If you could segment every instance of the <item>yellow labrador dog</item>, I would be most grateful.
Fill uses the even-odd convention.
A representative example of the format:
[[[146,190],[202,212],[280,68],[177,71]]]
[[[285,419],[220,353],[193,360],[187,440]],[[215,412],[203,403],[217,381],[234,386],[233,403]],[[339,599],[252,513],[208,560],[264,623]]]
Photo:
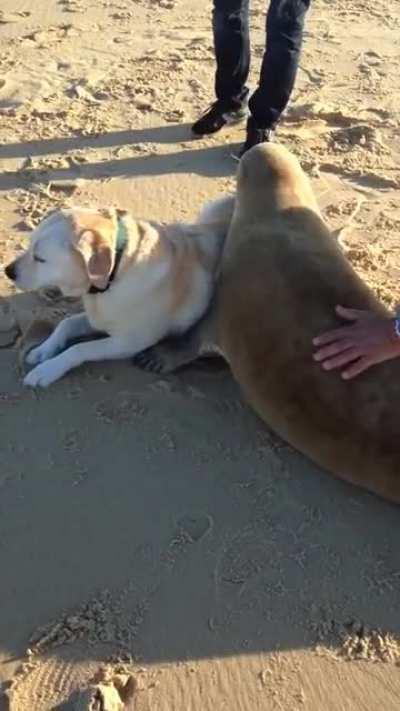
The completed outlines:
[[[52,286],[58,287],[65,296],[82,297],[85,312],[63,319],[46,341],[28,353],[26,361],[35,366],[24,379],[25,385],[46,387],[83,362],[125,358],[136,354],[169,334],[185,331],[202,316],[211,299],[222,248],[233,211],[233,198],[225,198],[205,207],[195,225],[178,224],[167,226],[136,220],[125,211],[75,208],[56,211],[45,218],[34,231],[28,250],[5,268],[6,275],[21,289],[29,290]],[[65,348],[69,340],[90,337],[94,339]],[[97,338],[100,332],[105,338]]]
[[[368,489],[394,502],[400,502],[400,359],[380,365],[352,381],[345,381],[336,374],[324,372],[313,360],[312,343],[314,337],[338,325],[334,312],[336,304],[348,304],[360,309],[374,309],[379,313],[389,315],[373,294],[357,275],[322,221],[308,180],[294,156],[281,146],[266,144],[255,147],[244,156],[239,166],[237,199],[233,218],[223,253],[219,284],[209,314],[182,339],[159,344],[136,359],[141,366],[160,371],[170,371],[213,349],[224,356],[248,400],[263,420],[291,444],[338,477]]]

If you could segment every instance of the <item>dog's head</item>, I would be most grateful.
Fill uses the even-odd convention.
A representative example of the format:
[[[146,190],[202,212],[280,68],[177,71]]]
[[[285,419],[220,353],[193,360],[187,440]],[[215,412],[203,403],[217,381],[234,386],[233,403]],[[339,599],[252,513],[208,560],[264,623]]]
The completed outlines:
[[[71,208],[54,212],[47,216],[32,233],[29,248],[5,268],[6,275],[22,290],[34,290],[46,287],[57,287],[66,296],[80,297],[87,293],[91,285],[101,289],[106,287],[114,265],[118,222],[116,210],[92,210],[81,208]]]

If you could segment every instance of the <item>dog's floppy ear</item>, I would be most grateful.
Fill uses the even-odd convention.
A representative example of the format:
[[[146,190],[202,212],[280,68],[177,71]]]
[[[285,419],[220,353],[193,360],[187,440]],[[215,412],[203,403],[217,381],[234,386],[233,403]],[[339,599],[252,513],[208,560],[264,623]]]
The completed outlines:
[[[99,289],[105,289],[108,283],[113,268],[115,256],[109,240],[104,236],[95,230],[87,229],[81,232],[77,246],[85,261],[87,272],[91,285]]]

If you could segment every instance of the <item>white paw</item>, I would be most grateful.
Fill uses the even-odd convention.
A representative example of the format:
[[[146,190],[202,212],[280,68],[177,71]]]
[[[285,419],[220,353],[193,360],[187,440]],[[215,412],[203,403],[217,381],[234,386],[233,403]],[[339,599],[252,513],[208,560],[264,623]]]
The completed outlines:
[[[34,387],[32,388],[40,387],[45,388],[60,378],[64,374],[64,370],[56,363],[51,361],[46,361],[32,369],[25,377],[23,383],[25,386]]]
[[[44,343],[39,346],[34,348],[29,351],[25,359],[28,364],[35,365],[41,363],[53,357],[59,350],[53,347],[49,347],[45,341]]]

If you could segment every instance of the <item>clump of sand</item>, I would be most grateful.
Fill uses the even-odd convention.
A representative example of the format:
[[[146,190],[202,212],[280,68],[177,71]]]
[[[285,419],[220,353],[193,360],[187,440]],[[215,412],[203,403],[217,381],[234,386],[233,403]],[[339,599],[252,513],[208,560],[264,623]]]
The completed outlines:
[[[129,708],[133,708],[132,704],[137,691],[138,683],[134,675],[128,673],[124,670],[116,670],[111,667],[105,667],[101,668],[87,688],[79,694],[74,703],[74,711],[123,711]]]
[[[327,638],[332,640],[331,646],[325,646],[323,642],[316,647],[318,654],[328,657],[337,661],[348,661],[379,662],[400,665],[400,638],[388,632],[377,629],[372,629],[360,622],[353,621],[342,625],[332,621],[328,623],[323,623],[318,626],[318,635],[320,642]]]
[[[366,661],[392,663],[398,665],[400,664],[400,640],[391,634],[378,630],[370,630],[365,626],[351,625],[349,630],[344,637],[341,647],[338,649],[337,654],[340,658],[351,661],[361,660]]]

